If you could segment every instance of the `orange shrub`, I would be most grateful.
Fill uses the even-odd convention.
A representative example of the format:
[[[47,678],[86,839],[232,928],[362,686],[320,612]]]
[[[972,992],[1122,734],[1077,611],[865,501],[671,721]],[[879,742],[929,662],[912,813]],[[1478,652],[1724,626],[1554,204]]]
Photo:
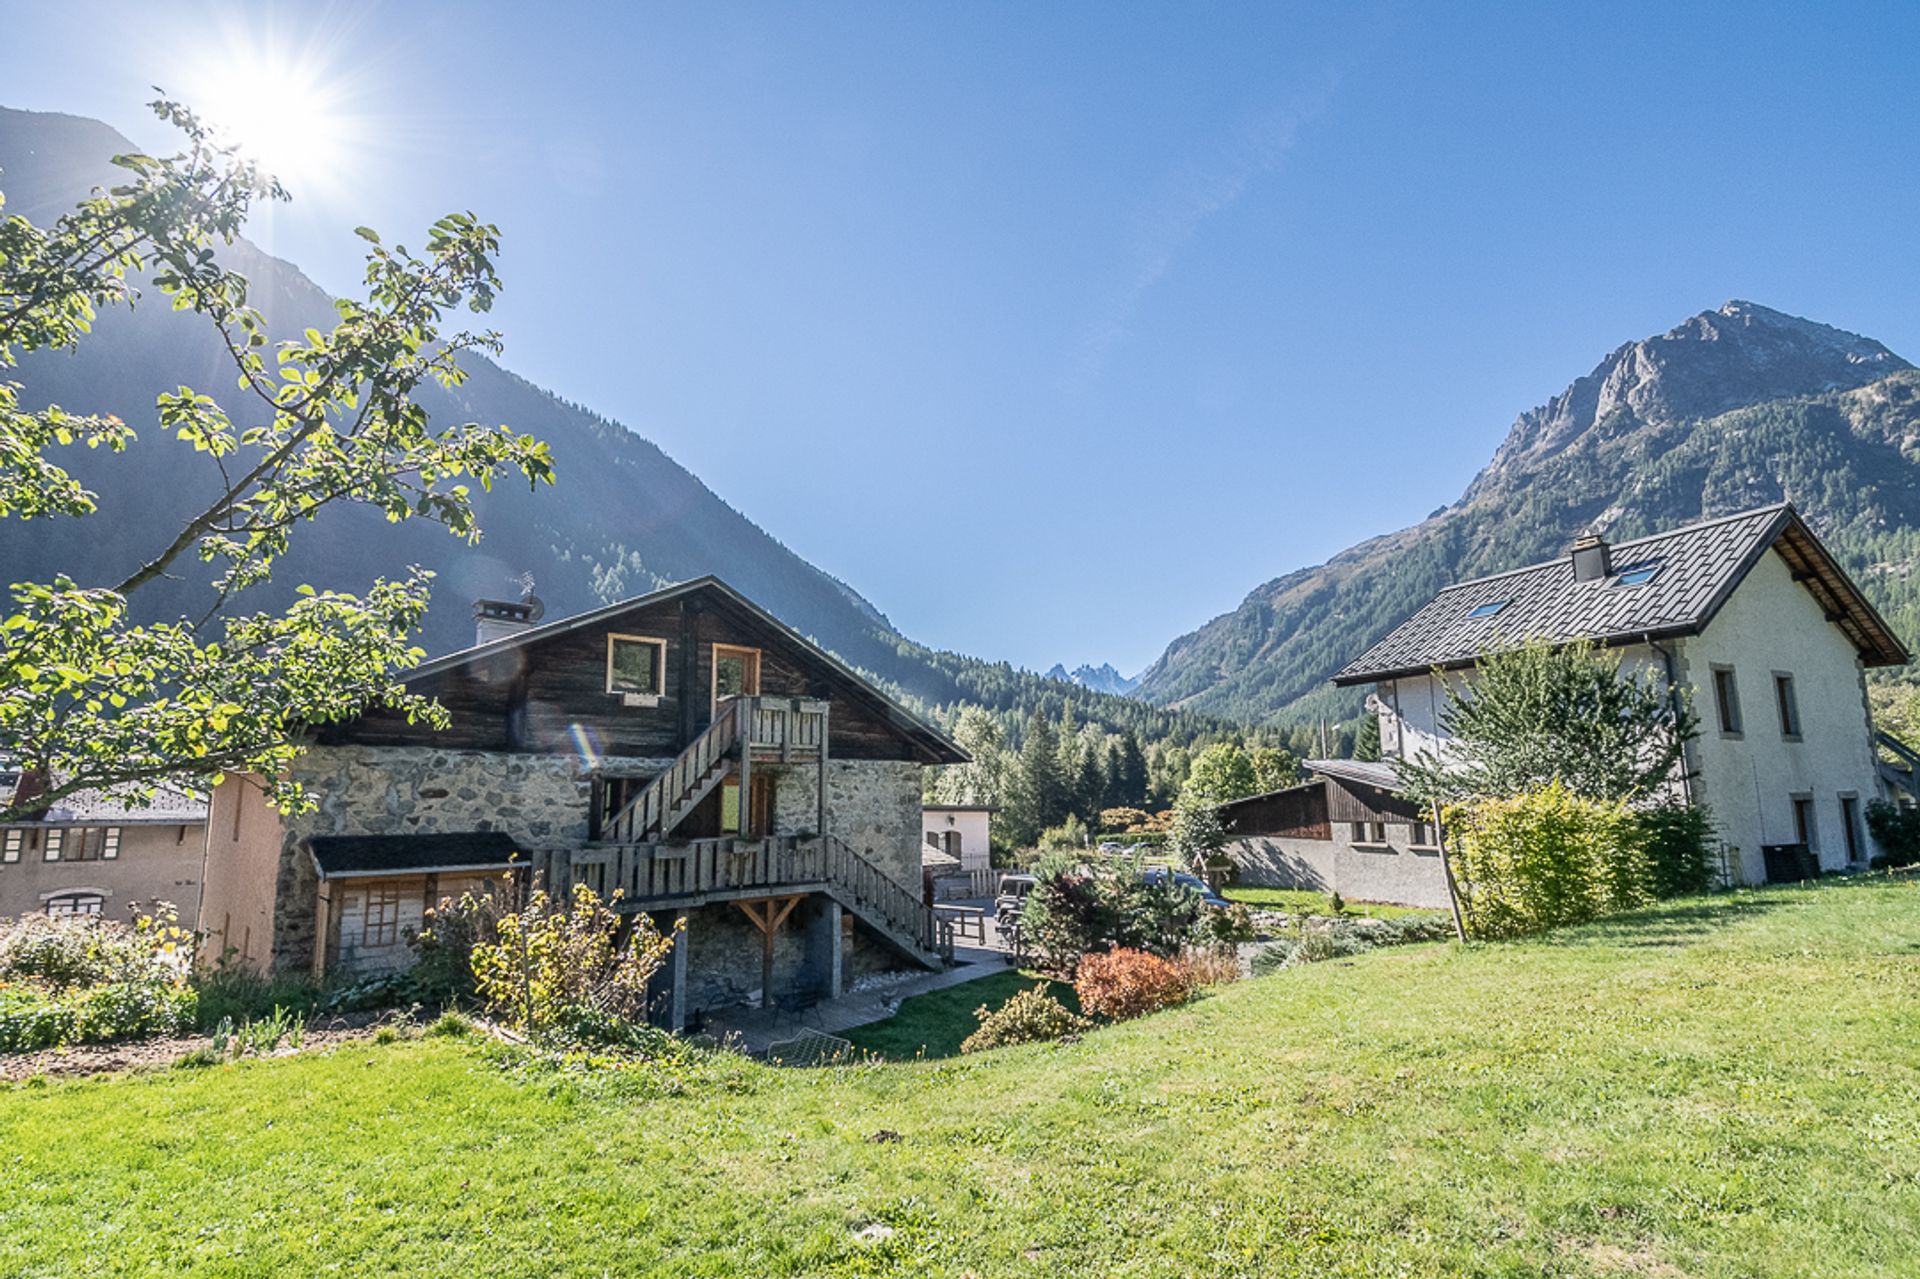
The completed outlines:
[[[1197,987],[1192,970],[1181,961],[1162,958],[1144,951],[1123,948],[1083,956],[1076,972],[1075,989],[1084,1013],[1120,1021],[1185,1002]]]

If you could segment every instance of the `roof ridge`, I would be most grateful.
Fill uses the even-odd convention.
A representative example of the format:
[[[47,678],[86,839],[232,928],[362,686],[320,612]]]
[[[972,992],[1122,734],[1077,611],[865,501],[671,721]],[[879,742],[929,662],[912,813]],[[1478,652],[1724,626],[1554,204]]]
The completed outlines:
[[[1775,513],[1793,508],[1791,501],[1778,502],[1674,527],[1623,542],[1611,544],[1614,551],[1689,533],[1767,513]],[[1454,590],[1532,572],[1565,562],[1568,557],[1564,554],[1511,569],[1454,582],[1440,588],[1435,598]]]

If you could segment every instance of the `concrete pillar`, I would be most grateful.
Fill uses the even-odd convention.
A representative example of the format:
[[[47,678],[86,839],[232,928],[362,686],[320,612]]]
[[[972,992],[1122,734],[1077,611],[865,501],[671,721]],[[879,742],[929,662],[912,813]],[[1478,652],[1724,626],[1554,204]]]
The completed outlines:
[[[840,903],[826,894],[816,894],[806,923],[805,950],[807,969],[814,986],[824,998],[838,998],[843,991],[843,957],[841,943],[843,909]]]

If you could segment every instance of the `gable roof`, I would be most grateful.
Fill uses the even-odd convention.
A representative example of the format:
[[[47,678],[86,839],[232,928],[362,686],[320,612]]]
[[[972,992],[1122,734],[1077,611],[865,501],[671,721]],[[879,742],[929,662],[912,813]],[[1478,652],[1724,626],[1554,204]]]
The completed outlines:
[[[1790,504],[1781,503],[1691,525],[1611,547],[1613,574],[1589,582],[1575,581],[1570,556],[1449,586],[1333,677],[1335,685],[1350,685],[1469,665],[1489,650],[1538,638],[1559,643],[1583,638],[1610,645],[1691,635],[1703,630],[1754,564],[1771,549],[1777,551],[1869,666],[1905,665],[1910,652]],[[1638,567],[1659,569],[1642,585],[1619,586],[1619,576]],[[1498,604],[1493,614],[1473,618],[1474,610]]]
[[[625,614],[703,593],[715,594],[746,613],[825,668],[828,675],[930,756],[930,762],[945,764],[970,762],[971,757],[942,731],[903,706],[855,670],[817,644],[798,633],[717,577],[709,575],[523,630],[426,661],[401,676],[403,684],[411,684],[553,638],[615,620]]]

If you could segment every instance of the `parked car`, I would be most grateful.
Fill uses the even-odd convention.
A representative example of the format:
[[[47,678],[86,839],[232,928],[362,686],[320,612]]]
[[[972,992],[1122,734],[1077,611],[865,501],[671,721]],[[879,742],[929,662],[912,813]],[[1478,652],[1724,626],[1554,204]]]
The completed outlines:
[[[1208,907],[1225,910],[1232,904],[1205,883],[1200,877],[1187,872],[1172,871],[1163,867],[1154,867],[1141,872],[1140,878],[1143,883],[1157,885],[1165,883],[1170,875],[1174,884],[1197,893]]]
[[[1024,906],[1025,901],[1037,885],[1037,877],[1026,873],[1008,873],[1001,876],[995,899],[995,918],[1006,920],[1018,916]]]

